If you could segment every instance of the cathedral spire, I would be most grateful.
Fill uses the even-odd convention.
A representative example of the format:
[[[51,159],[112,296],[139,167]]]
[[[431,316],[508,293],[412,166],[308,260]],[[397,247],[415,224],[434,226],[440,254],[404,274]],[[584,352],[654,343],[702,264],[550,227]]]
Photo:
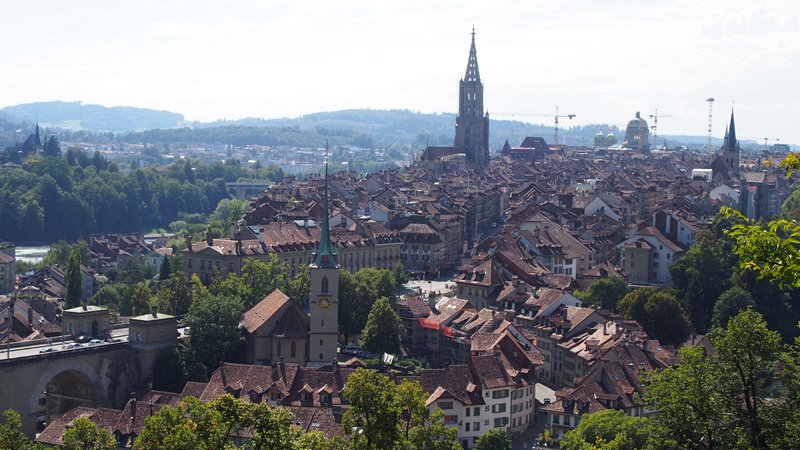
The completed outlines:
[[[320,241],[315,253],[315,260],[311,267],[322,268],[337,268],[335,257],[336,253],[330,241],[329,228],[328,186],[328,158],[329,156],[327,143],[326,142],[325,161],[325,177],[323,195],[323,213],[320,234]]]
[[[464,81],[480,83],[480,77],[479,72],[476,52],[475,37],[475,30],[474,25],[472,31],[472,36],[470,52],[465,76]]]
[[[735,130],[734,115],[733,109],[732,108],[730,122],[728,129],[728,144],[731,148],[735,148],[737,145],[736,134]]]

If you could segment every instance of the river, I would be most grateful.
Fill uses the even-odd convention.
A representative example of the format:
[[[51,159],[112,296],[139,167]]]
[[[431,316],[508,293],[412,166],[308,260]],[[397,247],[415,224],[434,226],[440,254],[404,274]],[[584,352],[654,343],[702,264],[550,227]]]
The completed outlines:
[[[17,246],[15,250],[16,259],[34,264],[40,262],[48,252],[50,248],[49,246]]]

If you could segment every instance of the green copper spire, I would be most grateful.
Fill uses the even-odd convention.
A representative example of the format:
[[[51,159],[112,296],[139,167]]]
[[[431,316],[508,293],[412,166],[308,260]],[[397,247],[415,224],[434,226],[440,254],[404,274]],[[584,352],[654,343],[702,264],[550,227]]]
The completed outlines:
[[[323,214],[320,235],[320,241],[315,252],[315,260],[311,267],[320,268],[339,268],[335,260],[336,252],[330,241],[329,230],[328,188],[328,148],[326,143],[325,164],[325,180],[323,198]]]

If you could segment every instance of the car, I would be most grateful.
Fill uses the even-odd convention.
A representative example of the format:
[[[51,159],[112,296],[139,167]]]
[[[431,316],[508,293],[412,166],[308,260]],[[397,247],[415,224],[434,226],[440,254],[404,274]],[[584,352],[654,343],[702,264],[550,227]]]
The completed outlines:
[[[66,345],[65,348],[70,349],[83,347],[83,344],[76,342],[75,343],[71,343]]]
[[[74,339],[76,343],[85,343],[89,342],[92,338],[88,336],[82,335]]]
[[[39,350],[39,353],[47,353],[54,352],[55,350],[54,348],[50,347],[46,348],[44,348]]]
[[[89,345],[95,345],[102,344],[103,342],[102,340],[98,339],[93,339],[88,342]]]

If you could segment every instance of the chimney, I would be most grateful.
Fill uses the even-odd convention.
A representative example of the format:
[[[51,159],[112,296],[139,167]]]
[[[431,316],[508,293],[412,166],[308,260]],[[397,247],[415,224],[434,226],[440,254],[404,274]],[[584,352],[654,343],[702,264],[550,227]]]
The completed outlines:
[[[603,333],[604,335],[608,334],[607,329],[607,321],[604,321],[603,324]]]
[[[157,307],[155,306],[154,305],[151,309],[151,311],[153,318],[157,318]]]
[[[436,305],[437,302],[435,293],[431,290],[428,295],[428,299],[427,303],[430,308],[433,312],[438,312]]]
[[[192,239],[191,234],[186,233],[187,249],[189,253],[193,252],[192,243]]]
[[[210,232],[210,230],[207,230],[206,233],[206,241],[208,246],[212,246],[213,244],[213,238]]]
[[[259,242],[263,247],[264,241],[264,232],[263,227],[259,227],[258,230],[258,238]]]

